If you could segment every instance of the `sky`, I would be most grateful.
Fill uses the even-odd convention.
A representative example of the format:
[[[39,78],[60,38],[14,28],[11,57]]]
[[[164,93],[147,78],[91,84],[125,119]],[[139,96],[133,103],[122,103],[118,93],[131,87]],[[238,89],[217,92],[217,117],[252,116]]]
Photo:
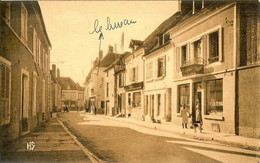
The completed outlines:
[[[76,82],[83,86],[86,77],[91,68],[91,61],[95,60],[99,53],[99,46],[106,56],[109,45],[116,46],[119,53],[121,49],[121,36],[124,31],[124,51],[130,51],[129,47],[129,43],[131,39],[143,40],[163,22],[177,11],[177,1],[39,1],[48,35],[52,45],[50,62],[59,68],[61,76],[66,77],[71,77]],[[124,25],[120,28],[112,30],[106,30],[108,16],[111,24],[112,24],[126,20],[131,21],[135,21],[137,22],[129,25]],[[97,31],[102,26],[102,32],[104,39],[100,42],[99,37],[100,33],[93,32],[94,28],[94,24],[97,19],[98,21]]]

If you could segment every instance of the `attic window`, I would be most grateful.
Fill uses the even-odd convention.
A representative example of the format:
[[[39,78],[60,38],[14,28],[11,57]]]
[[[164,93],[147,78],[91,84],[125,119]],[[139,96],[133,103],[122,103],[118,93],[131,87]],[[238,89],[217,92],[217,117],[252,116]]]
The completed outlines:
[[[162,46],[164,42],[163,38],[163,34],[162,34],[158,36],[158,45],[161,46]]]
[[[193,12],[192,13],[194,14],[200,10],[204,8],[204,0],[193,0]]]

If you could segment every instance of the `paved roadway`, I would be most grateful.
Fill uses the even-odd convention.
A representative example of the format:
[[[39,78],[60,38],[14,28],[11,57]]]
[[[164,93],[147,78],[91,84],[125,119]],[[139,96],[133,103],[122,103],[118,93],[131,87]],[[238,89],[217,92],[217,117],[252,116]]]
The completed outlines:
[[[63,113],[59,114],[59,118],[69,129],[85,147],[99,158],[105,161],[114,162],[131,162],[135,163],[139,162],[144,163],[149,163],[179,162],[184,163],[189,162],[193,163],[206,162],[229,162],[240,163],[245,162],[260,163],[260,152],[237,148],[221,144],[215,142],[194,140],[195,139],[189,139],[179,135],[141,127],[128,123],[112,120],[99,115],[95,116],[91,115],[74,112],[70,112],[68,113]]]

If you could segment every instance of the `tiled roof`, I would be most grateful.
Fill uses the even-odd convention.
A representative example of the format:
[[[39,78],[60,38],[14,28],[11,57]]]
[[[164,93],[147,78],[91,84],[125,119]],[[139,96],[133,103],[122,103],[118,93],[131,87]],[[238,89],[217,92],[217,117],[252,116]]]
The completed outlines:
[[[60,81],[61,89],[63,90],[67,90],[68,86],[70,87],[70,90],[77,90],[78,88],[77,89],[77,84],[69,77],[60,77]]]

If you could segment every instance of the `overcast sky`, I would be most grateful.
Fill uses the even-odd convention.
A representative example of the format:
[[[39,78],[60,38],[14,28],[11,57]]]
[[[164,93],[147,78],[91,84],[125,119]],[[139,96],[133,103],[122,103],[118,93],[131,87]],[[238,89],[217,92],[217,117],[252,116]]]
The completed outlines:
[[[118,52],[120,49],[120,45],[122,32],[124,32],[125,38],[124,50],[128,52],[129,41],[132,39],[144,40],[153,30],[165,20],[175,13],[177,9],[177,1],[162,1],[158,2],[154,1],[145,1],[141,2],[137,1],[124,1],[120,2],[116,1],[40,1],[39,4],[40,4],[48,35],[52,44],[51,57],[51,64],[56,64],[61,71],[61,76],[70,77],[76,82],[83,84],[88,73],[91,68],[91,60],[93,61],[98,55],[100,41],[98,40],[99,34],[97,33],[90,34],[94,29],[94,23],[96,19],[99,21],[99,26],[103,26],[102,31],[104,38],[101,42],[101,48],[104,52],[104,56],[107,53],[108,45],[117,45]],[[136,21],[136,23],[131,25],[123,26],[119,29],[111,30],[104,30],[107,26],[107,17],[110,17],[110,23],[125,21],[124,19]]]

